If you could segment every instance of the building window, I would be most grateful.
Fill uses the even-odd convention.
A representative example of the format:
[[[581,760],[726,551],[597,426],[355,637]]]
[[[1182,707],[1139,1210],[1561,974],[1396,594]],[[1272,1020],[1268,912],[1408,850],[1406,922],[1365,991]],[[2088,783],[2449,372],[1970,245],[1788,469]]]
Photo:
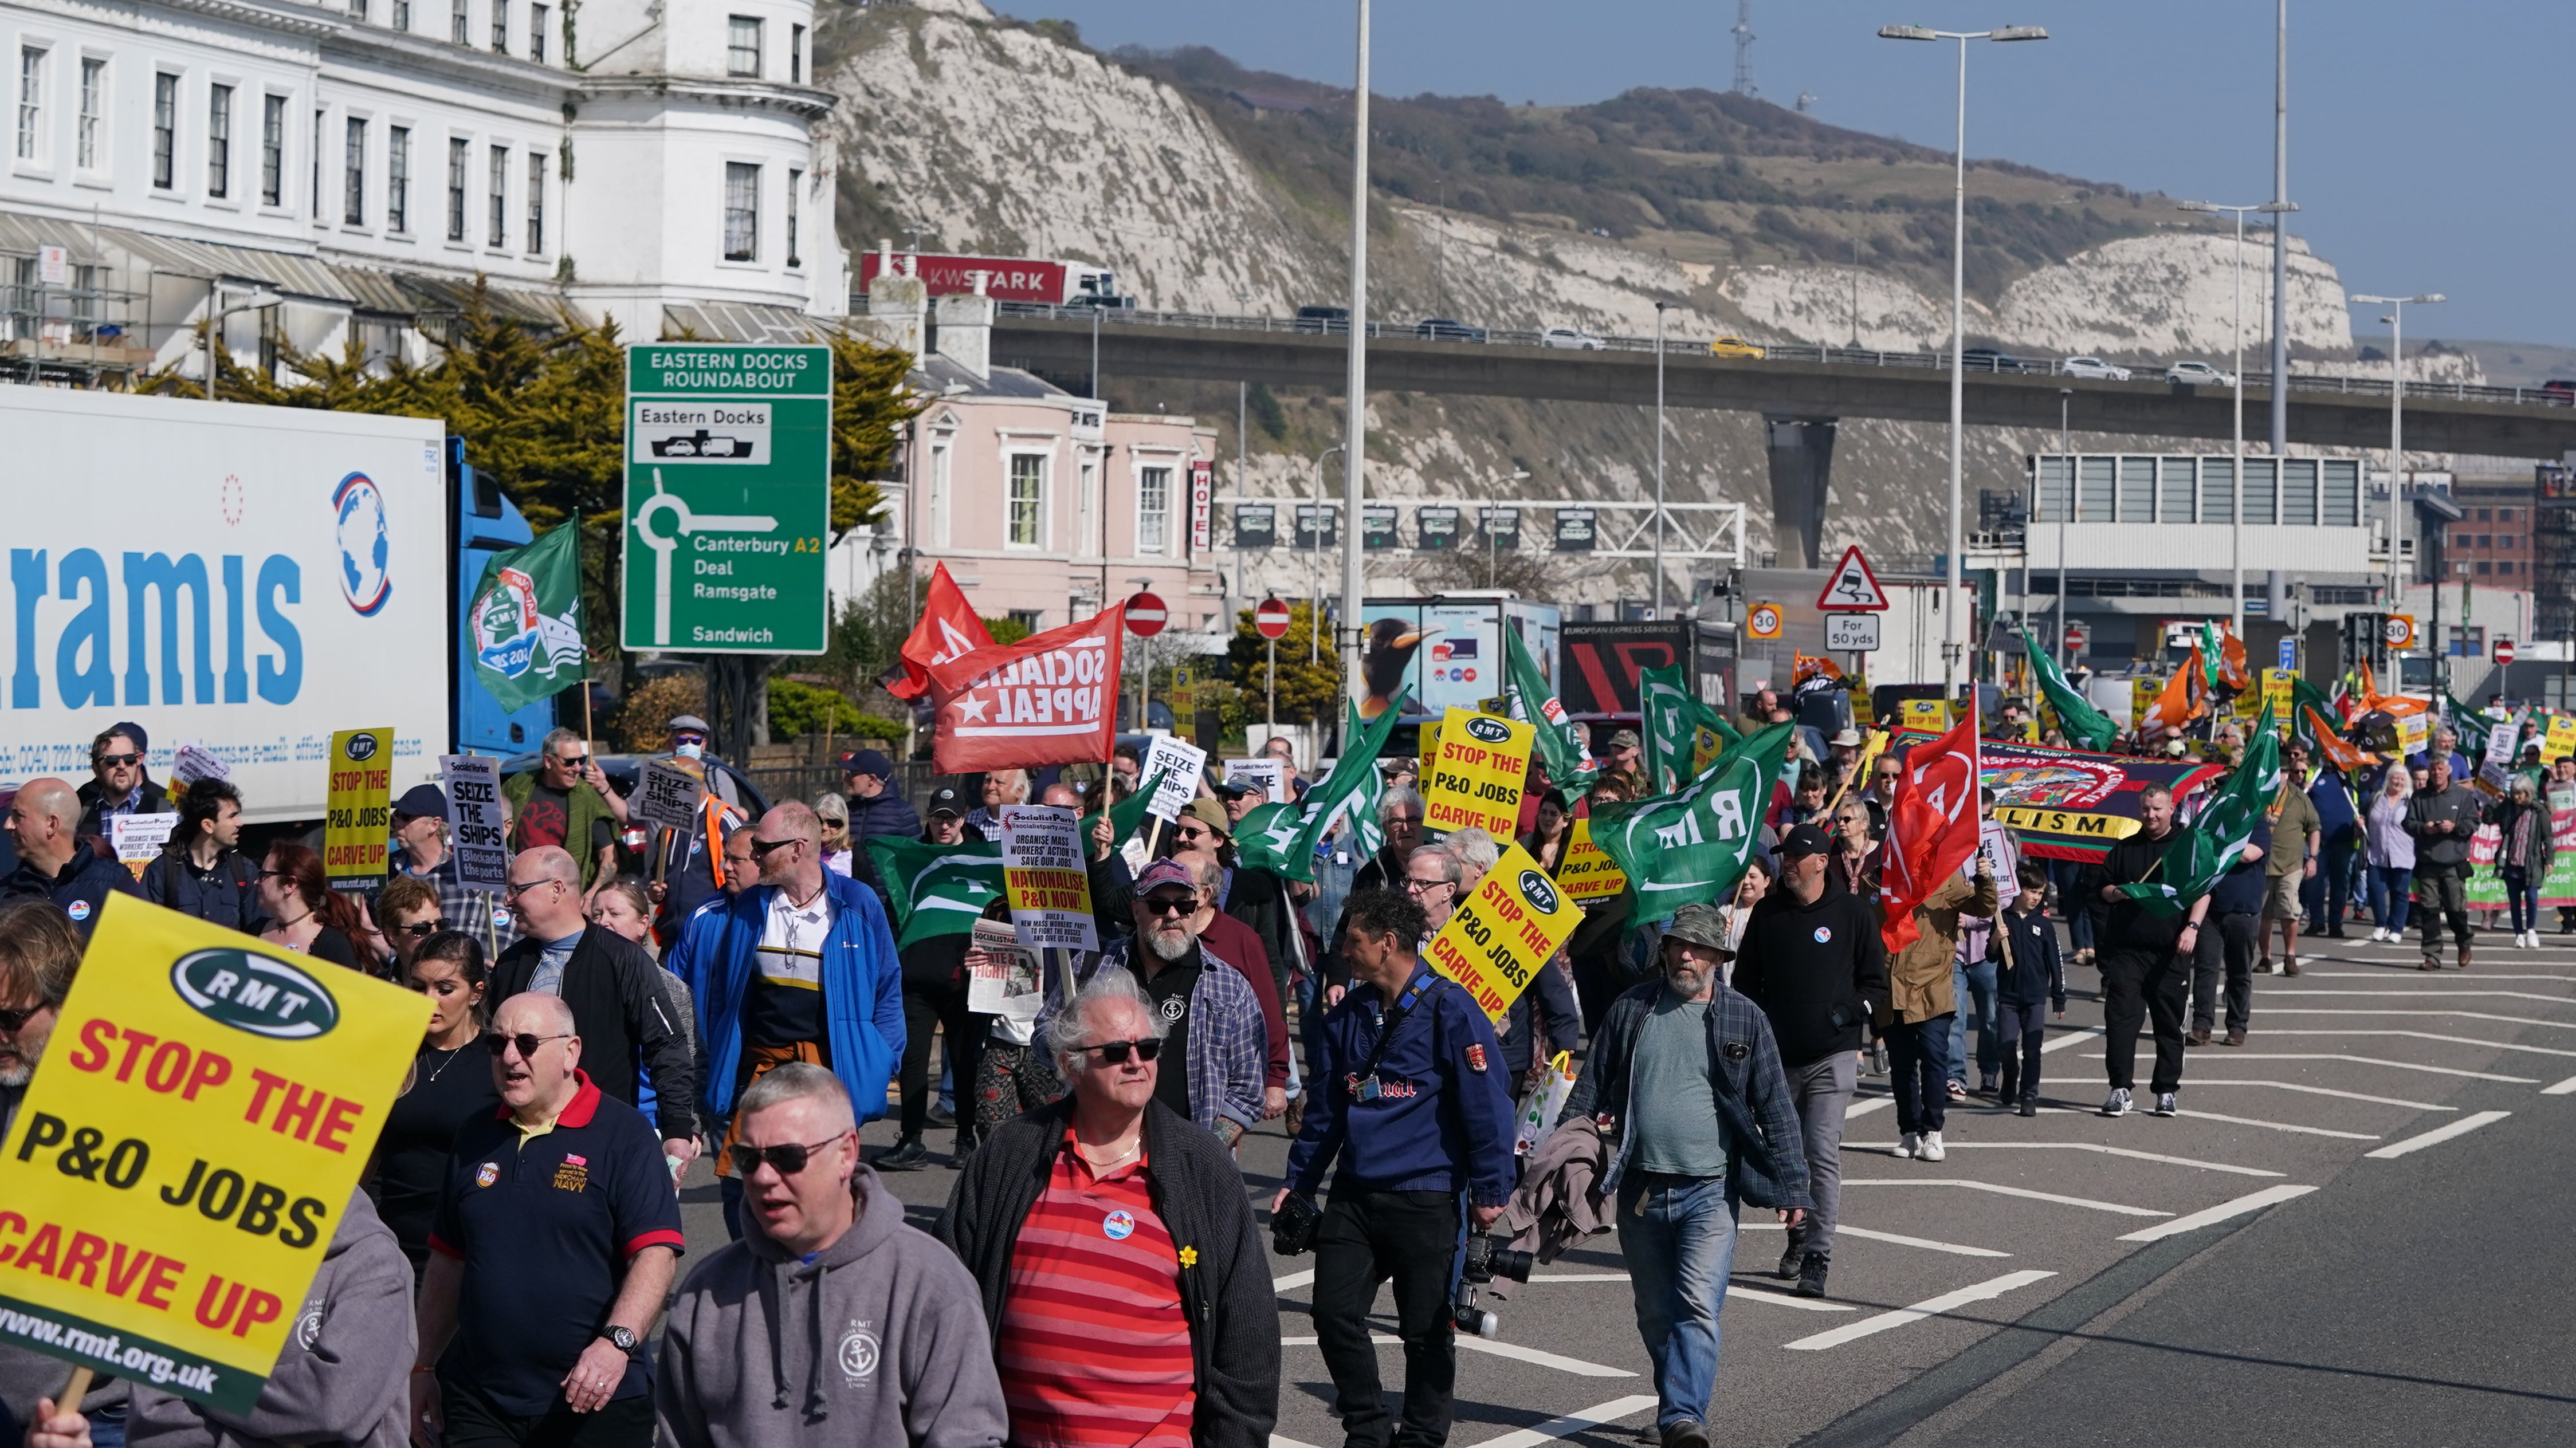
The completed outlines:
[[[506,0],[493,0],[491,11],[491,48],[495,53],[506,54],[508,50],[509,24],[509,6]]]
[[[1007,541],[1011,546],[1036,547],[1041,546],[1045,456],[1038,454],[1019,453],[1009,456]]]
[[[42,92],[46,50],[34,47],[21,47],[16,126],[16,158],[24,160],[36,159],[42,116]]]
[[[106,60],[98,58],[85,58],[81,61],[79,107],[77,134],[77,164],[83,168],[95,168],[99,165],[101,132],[105,110]]]
[[[461,46],[469,43],[469,27],[468,0],[451,0],[451,41]]]
[[[756,259],[758,246],[758,200],[761,166],[730,161],[725,168],[723,256],[728,261],[752,261]]]
[[[1167,552],[1171,511],[1172,468],[1167,467],[1145,467],[1138,470],[1137,551],[1141,554],[1159,554]]]
[[[530,61],[541,63],[547,60],[547,34],[550,22],[551,7],[543,5],[533,5],[530,11],[528,52]]]
[[[528,156],[526,208],[527,251],[531,254],[542,254],[544,250],[544,205],[546,158],[543,153],[532,149]]]
[[[268,94],[264,99],[262,129],[261,183],[263,203],[270,206],[282,206],[284,135],[287,97]]]
[[[488,246],[496,250],[506,247],[506,197],[508,148],[494,145],[489,151],[488,184]]]
[[[365,223],[365,162],[367,121],[352,118],[345,121],[344,154],[344,223],[354,227]]]
[[[786,247],[786,265],[791,269],[801,266],[799,231],[800,227],[800,196],[804,172],[790,169],[788,180],[784,220],[784,236]]]
[[[363,23],[369,19],[369,0],[348,0],[348,14],[351,19]]]
[[[401,127],[390,127],[388,132],[387,223],[389,231],[399,234],[408,232],[408,189],[410,177],[410,129]]]
[[[411,29],[411,11],[410,0],[393,0],[390,13],[390,26],[398,31],[407,32]]]
[[[151,183],[155,189],[168,190],[175,187],[175,135],[179,77],[168,73],[156,73],[154,98]]]
[[[325,109],[316,108],[314,112],[311,139],[310,192],[312,217],[317,223],[323,214],[321,199],[321,177],[326,115]]]
[[[207,157],[207,191],[211,198],[227,198],[229,193],[230,145],[234,87],[216,83],[210,86],[209,97]]]
[[[802,25],[791,25],[790,67],[790,83],[801,84],[805,82],[805,52],[807,28]]]
[[[448,186],[447,239],[452,242],[462,242],[466,239],[468,142],[462,139],[450,139],[448,154]]]
[[[951,536],[951,449],[944,445],[934,445],[931,450],[930,482],[931,534],[935,547],[949,547]]]
[[[737,16],[729,17],[729,35],[727,61],[728,74],[737,77],[758,77],[762,72],[762,36],[763,22],[760,18]]]
[[[1006,615],[1010,621],[1016,624],[1026,633],[1034,633],[1043,630],[1045,614],[1043,610],[1012,609],[1007,611]]]

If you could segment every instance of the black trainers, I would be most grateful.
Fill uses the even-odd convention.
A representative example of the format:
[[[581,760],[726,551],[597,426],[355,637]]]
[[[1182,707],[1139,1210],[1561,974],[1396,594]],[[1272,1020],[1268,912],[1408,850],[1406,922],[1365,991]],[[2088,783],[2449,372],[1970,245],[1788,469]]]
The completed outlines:
[[[1661,1428],[1660,1438],[1663,1448],[1711,1448],[1711,1440],[1706,1424],[1696,1419],[1682,1419]]]
[[[1775,1276],[1782,1280],[1793,1280],[1800,1276],[1803,1262],[1808,1255],[1793,1231],[1790,1235],[1789,1243],[1775,1269]]]
[[[899,1140],[895,1146],[877,1156],[870,1164],[879,1172],[921,1170],[929,1163],[929,1152],[918,1137],[907,1137]]]
[[[1825,1297],[1829,1260],[1824,1254],[1811,1252],[1805,1254],[1797,1276],[1796,1295],[1809,1298]]]
[[[2035,1118],[2038,1114],[2038,1103],[2036,1098],[2025,1096],[2020,1100],[2017,1111],[2018,1116],[2027,1118]]]

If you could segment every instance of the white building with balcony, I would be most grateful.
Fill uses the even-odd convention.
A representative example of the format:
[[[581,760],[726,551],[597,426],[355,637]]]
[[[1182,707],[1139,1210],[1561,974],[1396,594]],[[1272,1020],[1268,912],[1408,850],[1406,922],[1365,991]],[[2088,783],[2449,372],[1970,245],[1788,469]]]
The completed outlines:
[[[501,309],[540,319],[567,305],[641,340],[677,333],[750,340],[789,335],[846,310],[846,262],[833,228],[833,158],[813,132],[834,98],[811,83],[812,4],[800,0],[350,0],[344,9],[273,0],[0,0],[8,152],[0,173],[0,375],[82,381],[145,365],[200,371],[195,329],[212,314],[237,362],[273,359],[275,342],[330,353],[355,338],[373,354],[426,355],[421,326],[460,309],[480,277]]]

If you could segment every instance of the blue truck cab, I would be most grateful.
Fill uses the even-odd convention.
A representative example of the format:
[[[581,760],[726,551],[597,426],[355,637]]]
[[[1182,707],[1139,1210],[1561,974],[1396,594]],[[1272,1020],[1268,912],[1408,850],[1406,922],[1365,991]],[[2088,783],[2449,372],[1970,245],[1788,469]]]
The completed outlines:
[[[451,435],[446,440],[446,477],[456,557],[450,580],[450,610],[454,623],[449,664],[455,751],[508,757],[532,751],[555,723],[555,700],[551,698],[508,712],[476,680],[472,666],[475,635],[469,610],[491,556],[535,541],[532,528],[502,492],[496,480],[477,471],[467,459],[465,440]]]

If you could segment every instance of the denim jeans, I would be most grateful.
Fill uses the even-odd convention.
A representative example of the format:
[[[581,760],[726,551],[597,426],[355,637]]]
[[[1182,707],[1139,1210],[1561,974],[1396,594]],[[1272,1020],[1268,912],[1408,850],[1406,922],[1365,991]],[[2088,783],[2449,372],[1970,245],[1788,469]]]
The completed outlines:
[[[1716,1381],[1720,1341],[1720,1313],[1731,1273],[1739,1206],[1722,1178],[1692,1178],[1632,1172],[1620,1186],[1617,1233],[1630,1275],[1639,1332],[1651,1362],[1658,1397],[1657,1424],[1663,1428],[1685,1420],[1706,1421]]]
[[[2080,898],[2079,883],[2084,866],[2074,861],[2053,859],[2046,862],[2052,882],[2057,891],[2061,909],[2067,918],[2072,950],[2094,949],[2094,921],[2092,905]]]
[[[1952,1019],[1947,1046],[1948,1079],[1966,1085],[1967,1045],[1971,1005],[1975,1016],[1976,1060],[1981,1079],[1994,1077],[2000,1069],[2001,1057],[1995,1017],[1997,962],[1981,960],[1971,967],[1954,963],[1954,1004],[1959,1007]]]
[[[2407,925],[2412,869],[2404,867],[2370,866],[2368,881],[2368,898],[2377,926],[2401,934]]]
[[[1887,1044],[1900,1133],[1910,1134],[1943,1131],[1946,1118],[1945,1066],[1954,1012],[1920,1022],[1893,1021],[1882,1034]]]
[[[2500,866],[2499,871],[2505,885],[2513,932],[2518,935],[2528,930],[2536,930],[2539,924],[2538,894],[2544,879],[2526,868],[2513,866]]]

